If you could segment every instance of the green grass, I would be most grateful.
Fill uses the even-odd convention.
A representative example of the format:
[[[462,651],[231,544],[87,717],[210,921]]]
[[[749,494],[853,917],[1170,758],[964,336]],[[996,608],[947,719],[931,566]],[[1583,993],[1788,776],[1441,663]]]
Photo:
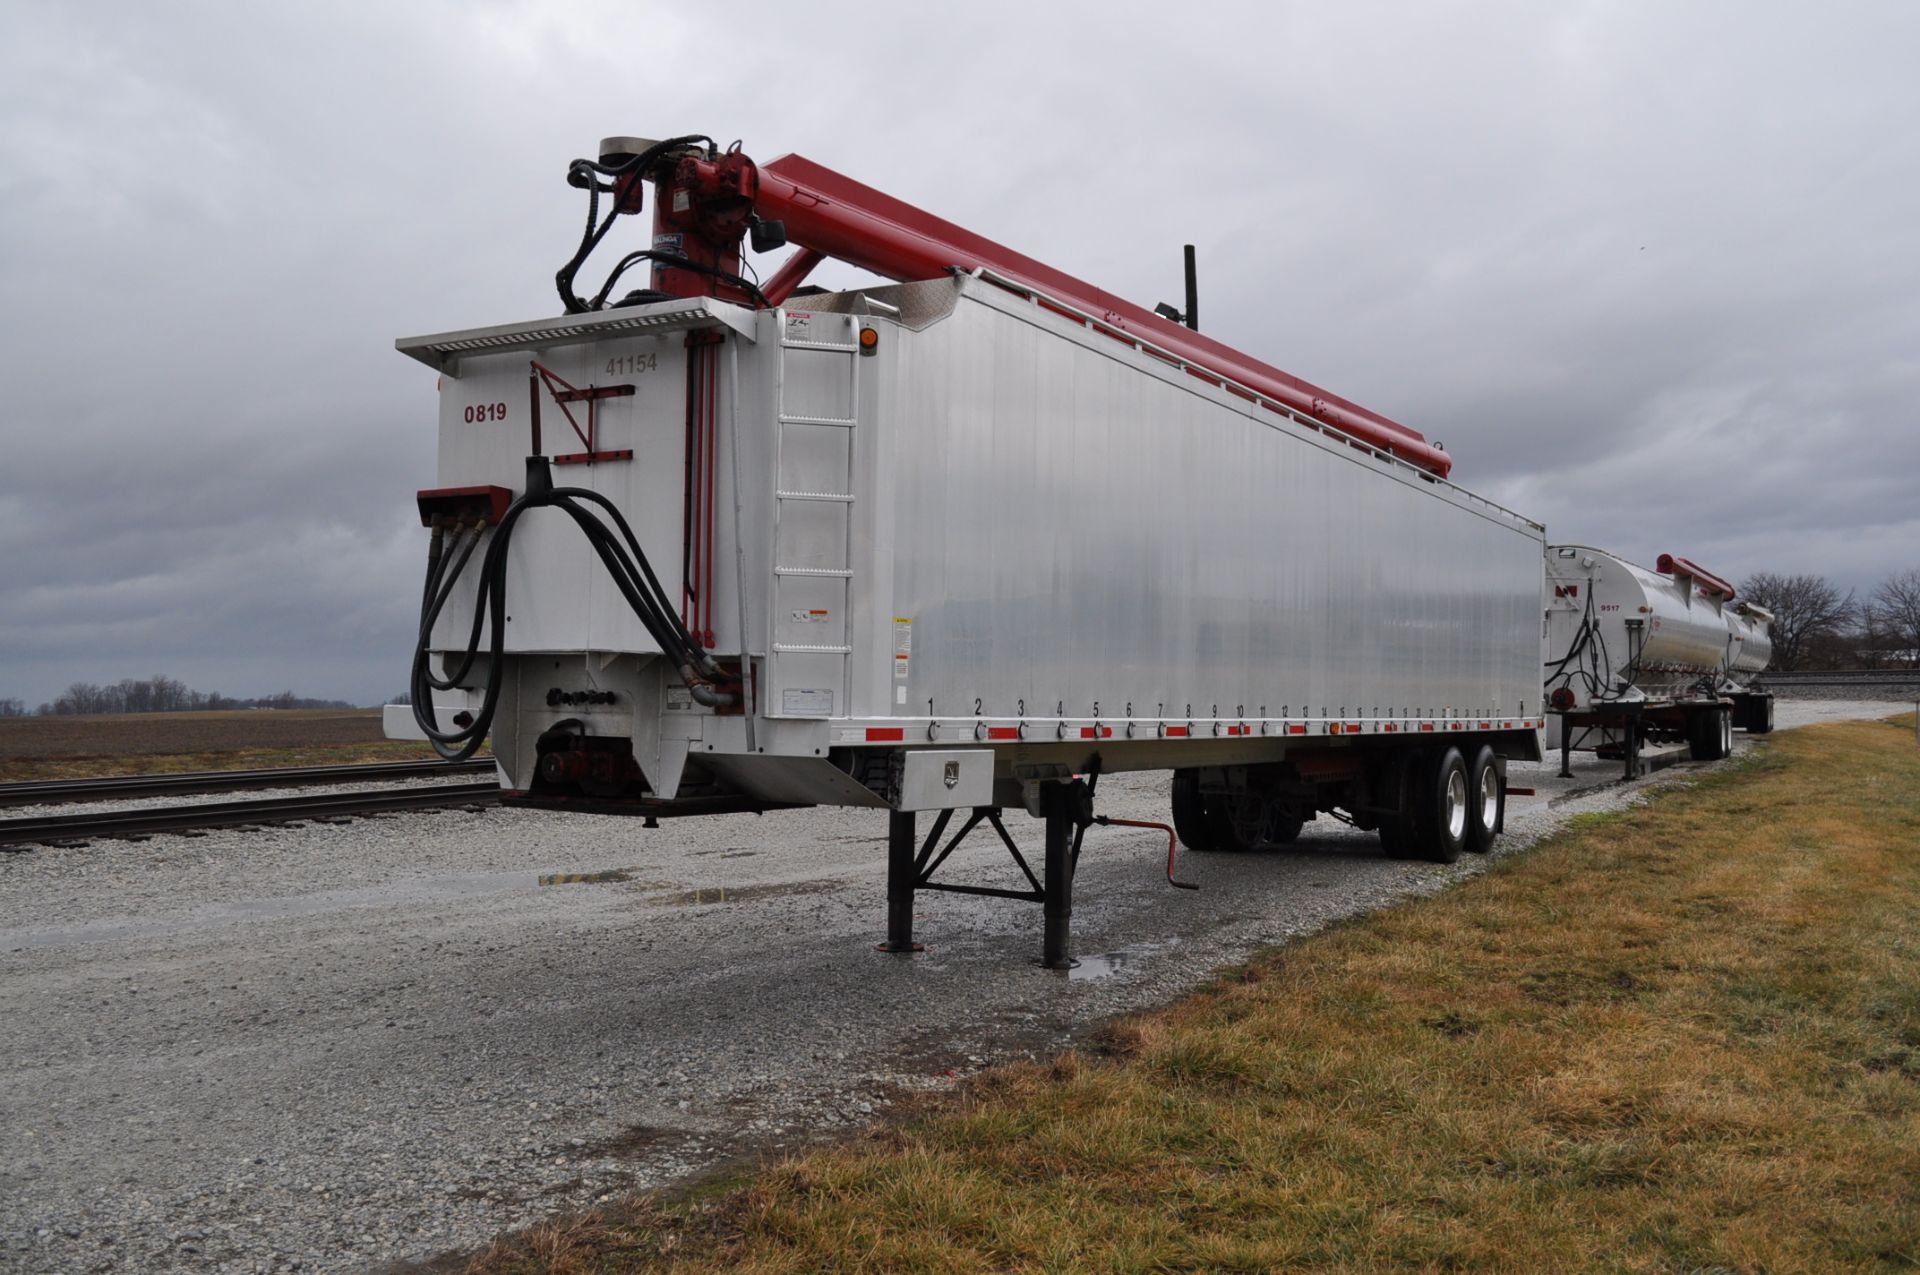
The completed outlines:
[[[678,1200],[644,1198],[511,1237],[469,1263],[470,1272],[752,1271],[1215,1271],[1435,1269],[1812,1271],[1920,1266],[1920,753],[1908,722],[1836,724],[1778,735],[1751,758],[1613,817],[1577,820],[1559,837],[1442,896],[1406,904],[1266,954],[1191,1000],[1117,1024],[1102,1051],[1002,1069],[921,1117]]]

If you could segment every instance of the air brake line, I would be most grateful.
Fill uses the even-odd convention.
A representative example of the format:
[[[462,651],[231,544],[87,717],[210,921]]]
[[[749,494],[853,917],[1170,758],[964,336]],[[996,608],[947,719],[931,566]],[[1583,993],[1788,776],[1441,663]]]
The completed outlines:
[[[548,458],[527,457],[527,489],[502,515],[482,559],[469,636],[456,666],[437,678],[429,669],[431,636],[446,603],[487,528],[482,520],[469,528],[455,527],[453,547],[443,544],[443,529],[437,527],[432,541],[411,679],[414,718],[439,755],[452,761],[472,756],[488,733],[497,708],[504,665],[505,571],[513,532],[524,512],[534,508],[559,508],[575,521],[658,648],[670,659],[697,702],[710,707],[730,706],[736,697],[713,684],[725,674],[677,616],[626,519],[609,499],[587,488],[553,488]],[[444,731],[437,720],[431,692],[459,688],[469,675],[480,652],[483,628],[491,622],[488,668],[481,707],[466,724]],[[600,506],[616,531],[580,502]]]

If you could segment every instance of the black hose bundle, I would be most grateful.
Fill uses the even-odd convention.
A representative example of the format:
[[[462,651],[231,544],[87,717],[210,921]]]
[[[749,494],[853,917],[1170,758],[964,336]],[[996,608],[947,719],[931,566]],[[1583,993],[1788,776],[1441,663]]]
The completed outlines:
[[[582,264],[606,236],[619,214],[618,186],[620,178],[634,173],[636,180],[644,178],[647,169],[659,158],[683,147],[704,142],[711,151],[714,145],[712,139],[703,135],[686,135],[657,142],[617,164],[609,165],[584,158],[573,159],[568,170],[568,183],[588,190],[589,200],[585,231],[576,253],[556,274],[556,284],[566,313],[575,314],[601,308],[612,281],[592,303],[577,296],[573,290],[574,278]],[[598,205],[601,194],[615,194],[615,201],[604,219],[599,218]]]
[[[606,164],[584,158],[573,159],[568,170],[568,183],[588,191],[589,201],[583,238],[573,257],[556,273],[556,285],[566,313],[575,314],[604,310],[613,289],[629,267],[650,260],[669,267],[708,275],[738,288],[764,309],[771,305],[759,288],[747,278],[692,259],[684,254],[658,249],[638,250],[621,259],[592,298],[582,298],[574,293],[574,281],[579,269],[607,235],[620,212],[619,181],[630,175],[640,181],[656,161],[686,147],[704,142],[710,158],[717,152],[713,139],[704,135],[687,135],[658,142],[616,164]],[[597,207],[602,194],[612,195],[615,202],[603,220]]]
[[[455,527],[450,547],[443,527],[434,527],[410,686],[415,720],[441,757],[454,760],[472,756],[488,733],[497,707],[504,661],[505,570],[514,528],[527,509],[551,507],[567,513],[585,535],[644,627],[690,688],[696,701],[712,707],[731,704],[733,696],[715,689],[712,682],[724,674],[676,616],[631,527],[615,505],[599,493],[583,488],[553,487],[548,459],[536,456],[527,459],[527,490],[502,514],[482,559],[470,634],[459,663],[439,678],[429,669],[431,634],[448,598],[487,529],[484,523]],[[480,650],[484,625],[491,623],[489,659],[481,708],[467,723],[445,731],[437,723],[432,692],[458,688],[470,673]],[[614,525],[612,530],[582,502],[601,507]]]

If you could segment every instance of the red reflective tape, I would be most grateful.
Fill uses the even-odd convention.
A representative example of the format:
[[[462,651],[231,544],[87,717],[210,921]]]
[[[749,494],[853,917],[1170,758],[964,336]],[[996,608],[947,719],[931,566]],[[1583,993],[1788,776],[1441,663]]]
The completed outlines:
[[[1175,736],[1184,737],[1189,734],[1188,728],[1183,726],[1168,726],[1165,733],[1169,736]]]
[[[1434,724],[1427,722],[1421,722],[1418,727],[1419,731],[1430,732],[1434,730]]]
[[[1362,733],[1363,727],[1357,723],[1349,723],[1346,727],[1347,733]]]
[[[1019,738],[1019,727],[989,727],[987,734],[989,740],[1015,740]]]
[[[1510,721],[1506,721],[1502,723],[1503,729],[1511,729],[1514,724]]]
[[[1397,726],[1392,723],[1387,723],[1383,728],[1386,733],[1395,733],[1397,730]]]
[[[1479,723],[1479,728],[1484,730],[1486,729],[1490,729],[1492,725],[1490,721],[1483,721]]]
[[[1081,738],[1108,738],[1112,736],[1112,728],[1103,726],[1095,727],[1081,727]]]
[[[1307,734],[1307,726],[1295,724],[1287,726],[1287,732],[1291,734]]]
[[[904,728],[867,728],[866,733],[866,739],[870,742],[900,742],[904,740]]]

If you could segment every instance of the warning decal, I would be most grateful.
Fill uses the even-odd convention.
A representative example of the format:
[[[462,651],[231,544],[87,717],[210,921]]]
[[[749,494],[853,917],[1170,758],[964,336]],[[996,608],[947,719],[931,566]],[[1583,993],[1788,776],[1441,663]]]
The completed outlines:
[[[896,681],[904,681],[908,679],[911,656],[912,636],[912,619],[903,617],[894,617],[893,623],[894,643],[894,677]]]

